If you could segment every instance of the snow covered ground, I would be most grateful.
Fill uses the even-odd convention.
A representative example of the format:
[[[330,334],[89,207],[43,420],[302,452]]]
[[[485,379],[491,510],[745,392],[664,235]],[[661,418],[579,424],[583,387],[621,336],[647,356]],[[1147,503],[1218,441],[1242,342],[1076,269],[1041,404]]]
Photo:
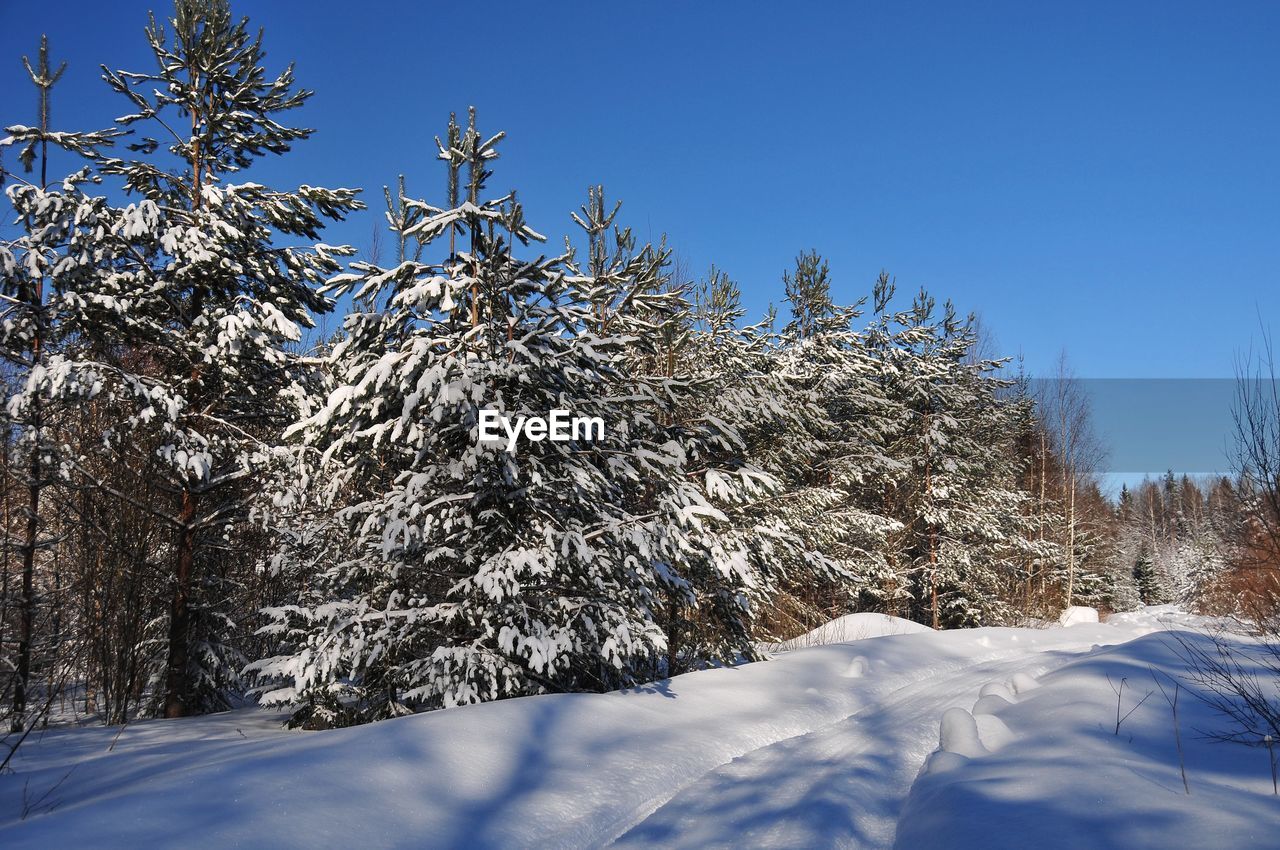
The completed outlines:
[[[1165,628],[1195,626],[1195,619],[1160,608],[1065,628],[934,632],[889,620],[847,622],[803,642],[822,644],[780,653],[767,662],[695,673],[624,693],[535,697],[430,713],[347,730],[293,733],[279,728],[280,715],[251,710],[180,721],[154,721],[117,729],[53,730],[23,746],[12,774],[0,777],[0,847],[139,847],[637,847],[949,847],[1274,847],[1280,831],[1280,798],[1273,797],[1266,750],[1202,740],[1195,732],[1221,722],[1184,691],[1179,705],[1191,796],[1182,787],[1168,706],[1157,691],[1114,732],[1116,697],[1106,679],[1127,678],[1124,711],[1154,688],[1151,668],[1177,676],[1180,663]]]

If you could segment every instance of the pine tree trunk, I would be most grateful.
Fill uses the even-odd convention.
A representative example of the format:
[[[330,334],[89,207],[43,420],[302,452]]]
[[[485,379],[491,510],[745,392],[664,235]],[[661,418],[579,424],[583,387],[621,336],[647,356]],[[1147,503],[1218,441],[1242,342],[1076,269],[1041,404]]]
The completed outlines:
[[[1074,543],[1076,530],[1075,509],[1076,481],[1073,468],[1070,474],[1070,481],[1068,501],[1068,582],[1066,604],[1069,608],[1072,604],[1074,591],[1075,563]]]
[[[1046,512],[1047,453],[1047,434],[1041,429],[1039,507],[1039,537],[1042,553],[1045,540]],[[1046,571],[1046,564],[1042,560],[1039,572],[1041,579],[1040,596],[1042,605],[1044,596],[1044,578]]]
[[[936,532],[931,521],[926,520],[926,534],[930,582],[932,626],[936,631],[940,625],[938,599],[937,572]],[[924,485],[927,498],[931,498],[931,462],[928,439],[928,432],[929,422],[927,414],[925,420],[925,429],[926,433],[924,457]]]
[[[5,440],[0,452],[0,462],[3,466],[3,477],[0,481],[3,487],[2,499],[3,527],[2,557],[0,579],[0,641],[7,632],[8,615],[10,600],[10,553],[11,527],[9,478],[10,472],[9,442]]]
[[[31,423],[32,445],[28,468],[28,495],[27,518],[22,548],[22,601],[18,657],[15,682],[13,728],[15,732],[21,729],[26,711],[30,671],[35,609],[34,580],[34,564],[38,538],[42,472],[40,458],[42,419],[38,396],[32,399]],[[41,318],[38,314],[32,344],[32,364],[39,363],[43,355]],[[35,284],[34,305],[39,312],[43,302],[43,279]]]
[[[189,638],[190,613],[189,608],[189,592],[194,563],[196,499],[189,489],[184,488],[179,519],[181,525],[178,535],[173,593],[171,604],[164,717],[169,718],[183,717],[187,714]]]
[[[1150,493],[1148,501],[1150,523],[1150,533],[1152,545],[1152,560],[1153,568],[1156,563],[1158,556],[1158,542],[1156,521],[1154,507],[1154,493]]]
[[[20,631],[14,695],[13,730],[18,732],[22,727],[26,710],[30,672],[35,608],[34,585],[34,565],[39,529],[39,516],[42,473],[40,459],[42,419],[38,393],[32,400],[31,419],[32,446],[28,469],[28,512],[22,549],[22,601]],[[36,313],[31,348],[31,361],[33,369],[41,362],[43,355],[43,276],[36,280],[30,306]],[[41,87],[40,123],[42,134],[48,133],[48,87]],[[47,188],[47,140],[41,139],[41,188]]]
[[[190,629],[189,594],[192,576],[194,572],[196,499],[189,487],[183,486],[178,520],[179,526],[170,614],[167,659],[164,715],[167,719],[186,716],[188,709],[186,702],[189,692],[188,672]],[[198,211],[203,205],[202,190],[205,164],[202,157],[208,152],[202,149],[199,133],[201,115],[192,110],[191,117],[192,211]],[[197,288],[192,297],[191,321],[202,311],[203,292]],[[193,366],[190,377],[192,398],[198,393],[200,369]],[[196,88],[199,77],[191,65],[187,68],[192,88]],[[212,111],[212,104],[208,104],[208,113]]]
[[[15,682],[13,715],[11,727],[14,732],[22,730],[26,709],[31,666],[31,648],[33,636],[35,600],[34,591],[34,563],[38,530],[38,516],[40,497],[39,477],[41,473],[38,446],[33,452],[28,472],[30,476],[28,487],[28,512],[22,551],[22,602],[17,665]]]
[[[55,691],[58,668],[61,662],[62,637],[61,622],[62,586],[61,573],[56,556],[52,561],[53,592],[49,601],[51,628],[50,650],[46,664],[47,694],[51,696]],[[43,727],[48,725],[48,713],[46,713],[43,722]],[[65,706],[65,696],[60,694],[61,705]]]
[[[85,575],[89,577],[85,587],[86,596],[84,610],[86,620],[85,685],[84,711],[88,716],[98,712],[98,684],[100,679],[105,678],[105,668],[97,666],[98,656],[96,650],[102,634],[102,593],[100,588],[101,576],[102,546],[94,548],[91,533],[92,501],[88,489],[82,493],[80,514],[81,532],[80,555]]]
[[[667,628],[667,660],[666,679],[676,675],[676,663],[678,652],[678,620],[680,607],[674,592],[668,591],[669,605],[669,618]]]
[[[932,619],[932,627],[936,630],[940,629],[939,619],[938,596],[936,575],[936,571],[931,579],[931,597]],[[934,551],[931,543],[930,550],[930,560],[931,564],[936,564]]]

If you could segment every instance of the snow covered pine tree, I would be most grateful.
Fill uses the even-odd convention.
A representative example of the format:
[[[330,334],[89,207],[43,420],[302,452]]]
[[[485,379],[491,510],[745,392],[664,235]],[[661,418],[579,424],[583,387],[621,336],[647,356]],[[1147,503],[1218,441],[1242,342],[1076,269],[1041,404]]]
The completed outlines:
[[[25,493],[23,532],[19,547],[22,557],[20,615],[10,726],[17,733],[27,721],[37,611],[36,558],[47,549],[47,539],[42,543],[42,495],[64,470],[65,453],[48,425],[62,408],[97,391],[92,380],[83,383],[74,369],[77,344],[92,332],[93,323],[82,299],[95,290],[97,259],[89,226],[101,220],[105,202],[87,196],[82,188],[95,180],[85,167],[51,187],[48,180],[49,146],[91,159],[119,133],[115,131],[80,133],[53,131],[50,126],[50,92],[67,65],[50,68],[47,40],[42,38],[35,67],[24,56],[24,64],[39,93],[38,126],[15,125],[7,127],[0,146],[22,145],[18,158],[27,174],[39,167],[38,183],[16,176],[6,193],[18,220],[19,236],[7,243],[0,243],[0,292],[5,300],[0,316],[0,356],[13,371],[3,411],[4,423],[14,442],[6,448],[6,471],[15,472]]]
[[[884,340],[874,346],[882,358],[883,383],[890,398],[896,400],[903,414],[892,436],[891,450],[903,469],[893,482],[890,511],[903,523],[894,557],[913,592],[913,616],[938,628],[1000,622],[1006,613],[1006,600],[999,591],[1037,549],[1022,505],[1028,495],[1017,485],[1018,461],[1008,441],[1016,431],[1009,416],[1017,411],[997,398],[997,390],[1009,383],[991,375],[1001,363],[986,360],[966,361],[973,344],[972,319],[961,323],[949,301],[940,320],[935,315],[935,300],[922,290],[914,300],[911,309],[890,316],[883,311],[892,294],[883,276],[875,294]]]
[[[671,280],[668,250],[646,246],[638,251],[629,229],[617,228],[608,236],[619,205],[607,210],[602,187],[596,186],[575,221],[588,235],[585,266],[571,258],[572,280],[592,307],[595,330],[623,338],[620,366],[640,404],[632,409],[629,430],[633,453],[646,460],[647,478],[628,492],[630,514],[648,518],[651,558],[658,563],[663,603],[651,612],[665,634],[666,652],[646,675],[652,678],[674,675],[711,662],[754,658],[759,613],[790,568],[805,563],[802,539],[773,511],[785,486],[777,471],[793,462],[803,465],[804,443],[788,438],[804,432],[803,417],[811,412],[774,373],[774,359],[762,326],[737,327],[743,315],[736,284],[715,269],[697,286]]]
[[[805,541],[807,569],[793,569],[792,597],[800,604],[804,631],[850,610],[892,610],[907,590],[893,581],[887,557],[890,535],[902,527],[885,513],[885,485],[899,464],[886,453],[898,409],[881,387],[877,360],[869,346],[868,335],[854,330],[853,323],[861,314],[862,301],[848,307],[833,303],[828,265],[814,250],[797,256],[795,270],[782,276],[792,320],[782,330],[777,360],[794,397],[801,390],[812,400],[797,422],[810,434],[808,440],[793,433],[773,442],[808,455],[787,460],[787,497],[777,501],[777,510]],[[829,564],[822,572],[811,566]]]
[[[147,445],[157,459],[154,473],[171,495],[172,508],[161,511],[173,534],[168,635],[156,684],[164,715],[173,717],[222,705],[224,687],[236,683],[242,660],[224,640],[233,625],[221,604],[231,592],[233,525],[244,518],[278,449],[283,394],[295,384],[293,345],[316,313],[331,305],[313,289],[341,268],[334,258],[350,251],[326,246],[279,247],[279,237],[315,240],[324,221],[360,207],[353,191],[304,187],[292,192],[225,180],[267,153],[282,154],[311,131],[278,124],[275,114],[300,106],[311,93],[295,89],[292,67],[270,80],[261,66],[262,40],[249,34],[246,20],[233,21],[226,0],[177,0],[171,39],[153,17],[146,33],[158,70],[143,74],[103,70],[107,83],[130,101],[136,111],[119,119],[123,126],[150,124],[171,138],[167,145],[147,136],[131,147],[142,159],[98,158],[98,172],[120,181],[136,202],[116,209],[95,198],[91,214],[75,217],[71,238],[81,249],[66,252],[83,278],[66,297],[94,346],[68,367],[81,383],[113,398],[125,413],[104,436],[107,442]],[[103,486],[84,463],[70,462],[85,484]],[[190,133],[179,132],[170,112],[189,119]]]

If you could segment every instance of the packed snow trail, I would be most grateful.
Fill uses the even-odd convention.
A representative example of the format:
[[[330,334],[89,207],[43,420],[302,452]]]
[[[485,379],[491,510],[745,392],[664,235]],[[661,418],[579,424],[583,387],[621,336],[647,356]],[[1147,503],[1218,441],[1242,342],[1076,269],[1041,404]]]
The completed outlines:
[[[938,743],[939,718],[949,706],[970,707],[978,695],[973,686],[978,679],[997,680],[1028,668],[1025,654],[1012,659],[969,666],[955,673],[908,683],[882,696],[870,696],[867,707],[825,729],[763,747],[714,770],[680,792],[618,841],[621,846],[681,847],[792,848],[847,847],[873,848],[892,847],[899,810],[922,763]]]
[[[609,845],[890,846],[895,820],[915,774],[936,744],[940,713],[952,705],[971,706],[983,684],[1021,672],[1037,675],[1103,644],[1115,644],[1163,628],[1150,616],[1114,625],[900,634],[784,653],[769,661],[695,673],[628,692],[535,697],[446,710],[344,730],[310,733],[278,731],[264,712],[242,711],[214,717],[133,724],[108,752],[115,729],[53,731],[23,747],[12,776],[0,777],[0,844],[8,848],[65,846],[91,836],[94,847],[597,847]],[[52,789],[44,804],[21,820],[25,787],[28,798]]]
[[[921,765],[938,744],[939,719],[948,707],[972,707],[984,683],[1003,680],[1019,672],[1036,675],[1063,664],[1097,644],[1097,633],[984,629],[935,635],[931,639],[973,643],[975,662],[941,674],[936,668],[922,678],[917,671],[896,671],[882,661],[885,672],[877,676],[875,663],[857,685],[863,692],[865,707],[828,727],[758,749],[701,777],[620,838],[620,846],[765,848],[828,847],[888,848],[893,844],[898,814]]]

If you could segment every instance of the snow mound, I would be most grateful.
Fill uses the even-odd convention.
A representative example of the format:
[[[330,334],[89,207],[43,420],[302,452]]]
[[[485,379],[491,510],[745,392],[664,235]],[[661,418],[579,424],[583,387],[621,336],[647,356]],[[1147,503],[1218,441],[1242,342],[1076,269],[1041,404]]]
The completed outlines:
[[[988,694],[980,697],[974,705],[972,712],[975,716],[980,715],[989,715],[994,714],[1013,704],[1013,702],[1000,695],[994,694]]]
[[[844,675],[848,678],[860,678],[866,675],[869,667],[868,661],[863,656],[858,656],[851,661]]]
[[[990,714],[975,714],[974,719],[982,746],[990,752],[996,752],[1017,738],[1004,722],[999,718]]]
[[[1021,695],[1040,687],[1039,683],[1031,676],[1022,672],[1014,674],[1010,680],[1010,685],[1016,694]]]
[[[969,759],[958,754],[940,750],[931,754],[922,770],[922,775],[939,774],[958,769],[964,765]]]
[[[772,652],[782,652],[814,646],[823,646],[887,636],[915,634],[935,631],[928,626],[890,615],[877,613],[855,613],[836,618],[802,635],[777,644],[767,644],[762,648]]]
[[[1059,626],[1067,627],[1084,624],[1095,624],[1099,622],[1099,616],[1096,609],[1088,606],[1071,606],[1064,610],[1059,618]]]
[[[970,758],[975,758],[987,754],[988,750],[983,744],[975,718],[970,712],[960,708],[949,708],[942,716],[940,727],[939,746],[942,751],[954,753]]]
[[[1006,684],[999,682],[990,682],[983,686],[979,693],[979,697],[997,696],[1002,698],[1011,703],[1016,701],[1014,693]]]

